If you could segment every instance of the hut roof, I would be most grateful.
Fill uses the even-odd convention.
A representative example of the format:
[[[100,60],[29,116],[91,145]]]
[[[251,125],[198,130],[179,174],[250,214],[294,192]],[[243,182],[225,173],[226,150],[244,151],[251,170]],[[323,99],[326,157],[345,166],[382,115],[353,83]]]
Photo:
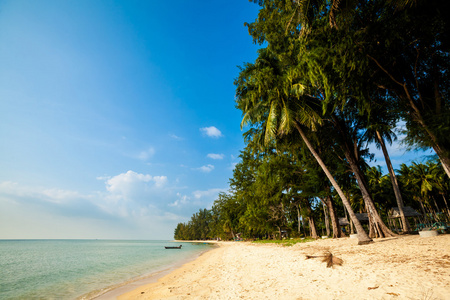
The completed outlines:
[[[344,226],[349,225],[349,223],[347,219],[345,218],[339,218],[339,224],[340,226]]]
[[[405,217],[414,217],[421,216],[421,214],[416,211],[412,208],[408,206],[407,206],[403,208],[403,211],[405,215]],[[398,207],[394,207],[389,210],[389,218],[393,219],[396,218],[400,218],[400,215]]]
[[[366,213],[355,213],[355,214],[357,218],[360,222],[367,222],[369,221],[368,214]],[[349,220],[348,222],[347,218],[339,218],[339,224],[340,226],[344,226],[349,225]]]
[[[357,218],[360,222],[369,222],[369,220],[368,213],[355,213],[355,214]]]

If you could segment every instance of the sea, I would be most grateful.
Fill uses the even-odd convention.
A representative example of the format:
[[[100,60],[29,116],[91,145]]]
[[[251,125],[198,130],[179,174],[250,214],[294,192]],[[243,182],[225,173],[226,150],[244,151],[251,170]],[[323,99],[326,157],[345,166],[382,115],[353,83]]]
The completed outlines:
[[[211,244],[163,241],[115,240],[0,240],[0,299],[93,299],[106,292],[130,283],[151,277],[164,270],[172,268],[193,259],[211,248]],[[165,246],[177,246],[182,245],[182,249],[165,249]]]

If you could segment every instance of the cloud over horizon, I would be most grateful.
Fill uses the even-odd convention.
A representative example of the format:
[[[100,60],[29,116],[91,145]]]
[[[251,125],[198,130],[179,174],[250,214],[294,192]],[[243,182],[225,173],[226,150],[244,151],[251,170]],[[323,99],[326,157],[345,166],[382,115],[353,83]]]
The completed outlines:
[[[183,222],[189,218],[191,214],[200,208],[211,207],[219,192],[225,191],[225,189],[196,190],[188,194],[182,194],[176,191],[184,188],[170,186],[168,177],[163,175],[155,176],[130,170],[114,176],[100,176],[95,179],[104,182],[104,188],[85,193],[75,190],[26,185],[10,181],[0,182],[0,210],[13,216],[20,215],[20,218],[15,217],[14,222],[35,222],[40,223],[33,232],[34,236],[41,238],[93,238],[85,234],[86,224],[103,224],[102,234],[95,237],[108,238],[126,238],[119,233],[109,232],[114,227],[123,228],[124,232],[134,227],[142,233],[145,229],[166,224],[166,232],[159,232],[166,235],[171,234],[176,223]],[[1,235],[0,238],[28,238],[26,231],[22,231],[20,236],[11,236],[6,233]],[[198,169],[208,172],[215,168],[211,164]],[[38,235],[39,231],[50,233],[52,228],[59,228],[51,235]],[[57,236],[58,232],[64,229],[73,235]],[[47,215],[55,215],[54,220],[48,219]],[[76,222],[84,222],[79,227]],[[38,221],[47,218],[46,222]]]

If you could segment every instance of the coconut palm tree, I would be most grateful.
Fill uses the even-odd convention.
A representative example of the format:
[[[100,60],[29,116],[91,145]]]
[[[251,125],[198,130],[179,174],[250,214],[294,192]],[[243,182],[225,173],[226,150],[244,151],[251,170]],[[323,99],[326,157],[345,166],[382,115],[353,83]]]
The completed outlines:
[[[322,169],[339,195],[351,218],[357,231],[360,245],[371,241],[351,208],[350,204],[334,178],[309,140],[305,130],[314,131],[324,121],[316,109],[320,107],[315,98],[306,93],[307,87],[300,82],[296,71],[287,71],[268,48],[259,50],[259,55],[254,64],[248,64],[242,69],[239,78],[234,82],[237,86],[237,107],[243,111],[244,116],[241,124],[241,128],[248,123],[260,125],[264,128],[266,144],[276,139],[278,135],[283,135],[289,133],[295,128],[300,135],[303,141]]]
[[[395,234],[386,226],[378,213],[375,204],[369,191],[368,185],[362,168],[365,167],[365,162],[362,157],[367,150],[361,149],[362,143],[361,135],[359,133],[361,129],[361,123],[354,117],[354,113],[347,110],[343,113],[337,112],[332,114],[331,118],[340,135],[340,145],[345,155],[345,157],[356,179],[367,209],[369,216],[369,220],[371,220],[374,226],[369,228],[376,230],[373,232],[380,237],[395,236]]]
[[[382,150],[390,177],[399,212],[401,219],[403,232],[410,232],[410,226],[403,209],[404,205],[397,178],[392,165],[386,145],[386,141],[390,144],[398,138],[392,130],[395,126],[396,120],[398,118],[398,114],[394,110],[388,102],[384,101],[384,104],[378,101],[372,104],[368,116],[368,122],[364,136],[368,143],[374,143],[378,149]],[[382,96],[377,99],[381,100]]]
[[[287,34],[300,36],[303,41],[312,41],[316,32],[326,32],[324,21],[328,15],[329,28],[337,36],[342,35],[356,45],[357,51],[360,55],[343,58],[345,66],[357,65],[366,66],[366,74],[371,74],[371,86],[388,92],[391,100],[401,104],[404,117],[407,121],[408,142],[414,146],[434,148],[448,177],[450,177],[450,143],[449,139],[450,117],[448,94],[449,73],[445,71],[449,68],[448,18],[440,12],[449,10],[450,6],[447,1],[393,0],[366,1],[312,0],[282,1],[278,0],[259,1],[263,7],[260,18],[270,26],[277,28],[278,32],[285,32],[285,36],[274,34],[264,34],[254,39],[260,43],[266,42],[283,44],[289,42],[286,38]],[[330,57],[336,56],[330,54],[334,48],[339,48],[334,42],[322,48]],[[263,32],[259,25],[249,24],[249,31],[253,34]],[[360,85],[362,81],[353,78],[352,86]],[[337,78],[341,79],[349,72],[341,72]],[[296,47],[292,46],[290,51],[297,51]],[[345,47],[346,52],[351,48]]]
[[[436,189],[441,196],[445,205],[447,212],[448,217],[450,218],[450,211],[446,196],[449,192],[450,185],[448,180],[446,180],[446,176],[442,168],[438,163],[432,162],[432,164],[430,167],[430,172],[432,175],[433,180],[433,184]]]

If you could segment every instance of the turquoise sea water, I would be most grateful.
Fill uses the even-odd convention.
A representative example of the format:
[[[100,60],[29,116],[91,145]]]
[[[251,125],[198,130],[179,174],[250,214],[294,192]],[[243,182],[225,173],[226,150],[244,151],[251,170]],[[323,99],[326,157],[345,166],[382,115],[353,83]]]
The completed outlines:
[[[136,280],[146,276],[192,258],[204,251],[210,249],[211,245],[188,243],[174,243],[167,241],[136,241],[114,240],[0,240],[0,299],[75,299],[89,294],[91,296],[130,280]],[[166,250],[163,246],[173,246],[183,244],[182,250]]]

